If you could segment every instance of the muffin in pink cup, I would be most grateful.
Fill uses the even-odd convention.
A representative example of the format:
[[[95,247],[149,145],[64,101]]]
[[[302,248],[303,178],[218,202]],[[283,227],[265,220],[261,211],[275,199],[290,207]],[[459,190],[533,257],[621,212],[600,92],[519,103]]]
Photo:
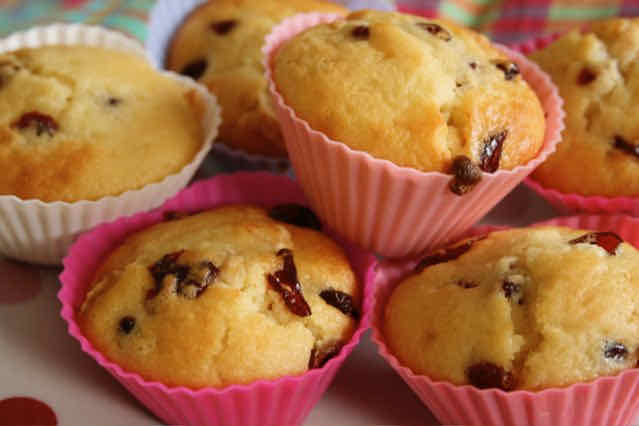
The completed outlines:
[[[548,77],[522,55],[491,43],[478,34],[452,24],[409,15],[366,11],[356,12],[343,19],[335,15],[303,14],[283,22],[267,37],[264,52],[269,85],[295,173],[317,214],[341,235],[367,249],[391,258],[413,255],[458,236],[473,225],[553,151],[563,125],[562,102]]]
[[[637,78],[634,70],[635,62],[631,52],[639,34],[639,20],[626,18],[616,18],[594,22],[583,28],[534,40],[514,47],[539,65],[551,77],[564,101],[566,127],[556,151],[530,176],[526,183],[561,212],[568,213],[579,212],[617,214],[622,213],[639,215],[639,187],[636,182],[639,171],[637,140],[639,136],[634,118],[639,112],[639,97],[635,89]]]
[[[155,414],[168,424],[300,424],[329,385],[343,362],[368,326],[372,299],[370,286],[374,276],[375,258],[349,245],[334,243],[320,233],[307,228],[321,226],[308,210],[299,207],[305,200],[298,187],[289,178],[263,173],[239,173],[220,176],[194,184],[156,210],[121,219],[101,226],[80,238],[65,259],[58,298],[62,301],[62,316],[69,324],[69,331],[80,343],[82,348]],[[149,263],[140,251],[144,239],[148,237],[159,247],[173,233],[180,236],[184,247],[137,271],[137,264]],[[272,243],[272,238],[281,239],[289,249],[277,245],[278,251],[269,256],[255,255],[240,259],[244,242],[253,241],[256,250]],[[220,230],[231,225],[234,244],[224,246],[223,259],[213,256],[205,262],[197,256],[225,240]],[[129,304],[141,298],[113,299],[118,288],[135,292],[140,280],[150,285],[143,291],[141,311]],[[170,347],[183,348],[182,354],[191,361],[187,366],[180,360],[171,363],[169,369],[157,369],[166,353],[176,352]],[[200,235],[217,232],[217,238],[197,248],[190,243],[195,234],[188,231],[197,221]],[[110,266],[134,252],[139,260],[115,271],[108,272]],[[99,331],[104,323],[107,329],[114,328],[115,340],[101,336]],[[225,369],[223,365],[233,365],[234,358],[250,360],[241,367]],[[221,331],[216,315],[231,315]],[[256,270],[263,284],[255,286],[249,278]],[[249,327],[240,327],[256,315],[265,317]],[[320,269],[309,263],[309,249],[319,261]],[[157,322],[170,317],[175,320],[169,328]],[[248,306],[259,302],[265,306],[256,313]],[[197,354],[210,350],[213,357],[202,360]],[[254,330],[258,334],[248,341],[241,336]],[[260,267],[272,263],[272,271],[262,274]],[[103,277],[87,296],[89,284]],[[314,286],[319,278],[325,279],[322,290]],[[237,288],[230,282],[237,278],[245,284]],[[137,277],[122,288],[129,273]],[[332,347],[314,345],[313,342],[333,343]],[[146,353],[144,361],[136,364],[141,352]],[[287,356],[275,356],[279,350],[286,350]],[[129,357],[122,357],[122,349],[130,350]],[[280,375],[280,368],[289,368],[291,372]],[[173,334],[168,328],[187,329]],[[180,304],[189,304],[189,309],[181,311]],[[186,327],[197,320],[199,327]],[[335,334],[345,339],[331,341]],[[152,350],[165,345],[162,353]],[[207,309],[210,303],[217,304],[215,309]],[[189,337],[192,333],[199,334],[194,340]],[[149,379],[160,375],[164,380]]]
[[[626,216],[572,216],[545,221],[530,228],[512,229],[482,227],[473,229],[469,239],[418,260],[389,263],[380,269],[373,311],[373,339],[380,353],[443,424],[539,425],[556,424],[626,425],[631,423],[639,406],[636,335],[628,318],[633,315],[639,268],[639,253],[633,246],[639,245],[639,220]],[[419,278],[414,269],[440,278],[438,282],[414,292],[413,299],[422,301],[421,311],[442,318],[413,320],[412,337],[398,350],[397,339],[403,332],[396,318],[401,311],[407,319],[414,310],[401,300]],[[411,346],[425,348],[416,359],[409,354]],[[435,300],[447,293],[447,301],[431,302],[422,297],[427,293]],[[441,333],[439,322],[447,322],[448,334]],[[464,344],[450,345],[459,339]],[[608,274],[602,285],[596,284]],[[433,354],[434,344],[439,354]]]

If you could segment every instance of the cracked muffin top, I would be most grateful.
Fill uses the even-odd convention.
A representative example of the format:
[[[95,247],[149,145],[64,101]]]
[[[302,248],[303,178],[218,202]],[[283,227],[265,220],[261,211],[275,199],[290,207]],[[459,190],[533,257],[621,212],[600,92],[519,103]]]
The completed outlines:
[[[639,195],[639,124],[636,118],[639,114],[639,63],[636,58],[639,53],[639,19],[619,19],[594,22],[586,32],[575,30],[565,35],[545,48],[530,55],[551,77],[564,101],[566,127],[556,151],[535,171],[534,178],[547,187],[555,188],[563,192],[587,195],[620,196]]]
[[[337,4],[320,0],[214,0],[205,3],[192,11],[186,18],[173,37],[167,53],[166,68],[192,77],[218,96],[222,109],[223,121],[221,125],[219,138],[222,143],[249,153],[278,157],[286,157],[286,150],[275,114],[270,102],[264,71],[261,49],[267,34],[284,19],[298,13],[316,12],[345,14],[348,10]]]
[[[519,67],[481,35],[450,23],[409,15],[368,10],[351,13],[346,19],[310,28],[284,44],[275,54],[272,65],[274,81],[285,102],[313,128],[353,149],[367,152],[374,157],[388,160],[398,165],[425,171],[449,172],[456,157],[463,156],[485,172],[513,168],[534,158],[542,145],[545,128],[544,114],[536,95],[520,75]]]
[[[128,190],[138,189],[179,171],[192,160],[202,145],[204,136],[201,122],[205,107],[194,93],[176,81],[158,73],[141,57],[120,51],[84,46],[49,46],[0,54],[0,166],[4,170],[0,179],[0,194],[47,201],[63,201],[96,200],[106,196],[116,196]],[[144,159],[144,167],[140,167],[140,159]]]
[[[600,376],[611,375],[636,365],[639,346],[639,252],[612,232],[595,232],[555,227],[542,227],[499,231],[443,249],[424,258],[414,274],[402,281],[391,296],[385,310],[384,331],[387,344],[395,356],[415,373],[458,384],[471,384],[480,388],[523,389],[536,390],[592,380]]]
[[[319,223],[310,210],[293,205],[280,205],[269,210],[245,205],[234,205],[183,217],[175,217],[129,236],[122,245],[110,254],[99,269],[78,315],[82,330],[94,347],[126,370],[137,372],[147,379],[194,388],[209,386],[217,387],[304,373],[307,369],[320,367],[349,340],[357,325],[361,295],[355,275],[343,250],[329,238],[316,230]]]

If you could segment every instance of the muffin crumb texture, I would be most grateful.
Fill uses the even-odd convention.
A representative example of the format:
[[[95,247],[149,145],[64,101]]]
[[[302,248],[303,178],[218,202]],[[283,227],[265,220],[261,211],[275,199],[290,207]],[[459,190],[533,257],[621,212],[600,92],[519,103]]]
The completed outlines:
[[[542,144],[545,131],[544,113],[537,96],[522,77],[518,65],[479,34],[451,23],[409,15],[368,10],[351,13],[346,19],[312,27],[286,42],[276,53],[272,63],[274,80],[286,103],[313,128],[355,150],[367,152],[374,157],[391,161],[399,166],[410,167],[423,171],[455,172],[454,159],[467,158],[482,172],[493,173],[500,169],[512,169],[535,158]],[[451,184],[451,190],[460,195],[468,191],[476,182],[461,179]]]
[[[639,127],[636,118],[639,114],[639,66],[636,58],[639,48],[639,19],[617,18],[592,23],[587,32],[573,31],[565,35],[545,48],[530,55],[551,77],[564,101],[566,127],[556,151],[535,172],[533,177],[544,186],[557,189],[565,193],[575,193],[585,195],[620,196],[636,196],[639,192]]]
[[[204,136],[201,121],[204,107],[193,91],[156,72],[141,58],[128,53],[95,47],[75,46],[48,46],[34,49],[26,49],[0,54],[0,163],[4,170],[0,179],[0,194],[47,201],[64,201],[95,200],[110,195],[116,196],[128,190],[138,189],[179,171],[192,160],[202,145]],[[144,159],[144,167],[140,167],[140,159]]]
[[[298,374],[324,365],[350,338],[356,327],[361,299],[358,283],[343,250],[329,238],[309,227],[302,227],[271,218],[282,207],[277,206],[269,211],[258,207],[235,205],[191,215],[169,215],[167,220],[131,236],[107,258],[98,271],[78,315],[82,330],[96,348],[125,369],[171,386],[181,385],[194,388],[209,386],[218,387]]]
[[[391,296],[385,310],[383,327],[387,344],[399,361],[415,373],[456,384],[470,384],[480,388],[521,389],[537,390],[593,380],[597,377],[616,374],[637,364],[639,344],[639,327],[637,307],[639,303],[639,252],[612,232],[595,232],[552,227],[500,231],[460,243],[427,256],[413,274],[400,283]]]

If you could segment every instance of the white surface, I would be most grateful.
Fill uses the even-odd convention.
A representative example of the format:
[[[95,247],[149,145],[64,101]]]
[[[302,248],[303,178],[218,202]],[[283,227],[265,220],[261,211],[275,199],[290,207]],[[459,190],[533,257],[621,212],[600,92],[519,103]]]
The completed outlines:
[[[162,424],[105,371],[80,350],[79,344],[66,333],[65,323],[58,315],[60,305],[55,296],[57,285],[54,271],[48,271],[45,287],[38,297],[23,305],[0,307],[0,369],[0,400],[14,396],[29,396],[45,402],[57,413],[59,425],[82,425],[107,426],[124,425],[135,426]],[[349,358],[324,397],[311,413],[305,425],[436,424],[429,412],[403,382],[377,354],[374,346],[368,339],[368,332],[366,337]]]
[[[104,370],[80,350],[79,344],[67,334],[65,324],[59,315],[60,304],[56,297],[58,287],[57,276],[59,270],[41,268],[42,289],[35,299],[15,305],[0,304],[0,400],[14,396],[29,396],[45,402],[56,412],[60,425],[151,425],[161,423],[140,404]],[[341,370],[329,390],[311,413],[305,424],[310,425],[436,424],[434,418],[407,386],[379,356],[367,333]],[[527,188],[520,186],[489,214],[487,222],[505,224],[524,225],[553,216],[553,210]],[[5,291],[8,285],[22,285],[0,275],[0,292]],[[210,172],[219,171],[219,166],[208,164]]]

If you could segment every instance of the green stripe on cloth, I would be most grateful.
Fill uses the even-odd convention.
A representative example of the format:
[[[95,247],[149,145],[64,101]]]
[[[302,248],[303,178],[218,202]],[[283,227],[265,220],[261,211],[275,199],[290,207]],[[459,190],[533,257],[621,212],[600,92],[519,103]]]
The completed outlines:
[[[472,3],[475,4],[484,6],[487,5],[492,5],[493,3],[497,3],[497,1],[495,0],[472,0]]]
[[[146,26],[140,25],[140,19],[124,15],[109,15],[101,22],[108,27],[122,31],[131,35],[142,41],[146,40],[147,31]]]
[[[27,29],[35,25],[41,25],[53,22],[83,22],[91,24],[102,24],[112,27],[139,38],[146,37],[146,15],[156,0],[98,0],[78,1],[48,0],[14,0],[8,1],[0,0],[0,37],[4,36],[13,32]]]
[[[619,13],[619,6],[575,6],[551,5],[549,11],[549,20],[582,20],[597,19],[615,16]]]
[[[143,10],[147,10],[151,8],[155,2],[157,0],[130,0],[126,3],[128,8]]]
[[[493,7],[485,12],[475,15],[470,13],[453,1],[444,1],[440,7],[439,13],[444,17],[466,26],[478,28],[484,26],[486,23],[494,21],[500,16],[500,9],[497,7]],[[502,1],[488,0],[475,0],[475,3],[480,3],[485,5],[490,4],[498,4]]]
[[[446,17],[464,25],[471,26],[476,22],[477,17],[471,14],[454,2],[446,0],[440,5],[439,13]]]
[[[488,12],[481,15],[476,18],[476,22],[474,26],[477,27],[481,27],[486,25],[487,23],[496,21],[499,18],[500,14],[500,10],[497,10],[493,9]]]
[[[62,15],[65,22],[69,22],[71,23],[78,22],[82,22],[86,19],[88,15],[86,13],[80,12],[67,12]]]

